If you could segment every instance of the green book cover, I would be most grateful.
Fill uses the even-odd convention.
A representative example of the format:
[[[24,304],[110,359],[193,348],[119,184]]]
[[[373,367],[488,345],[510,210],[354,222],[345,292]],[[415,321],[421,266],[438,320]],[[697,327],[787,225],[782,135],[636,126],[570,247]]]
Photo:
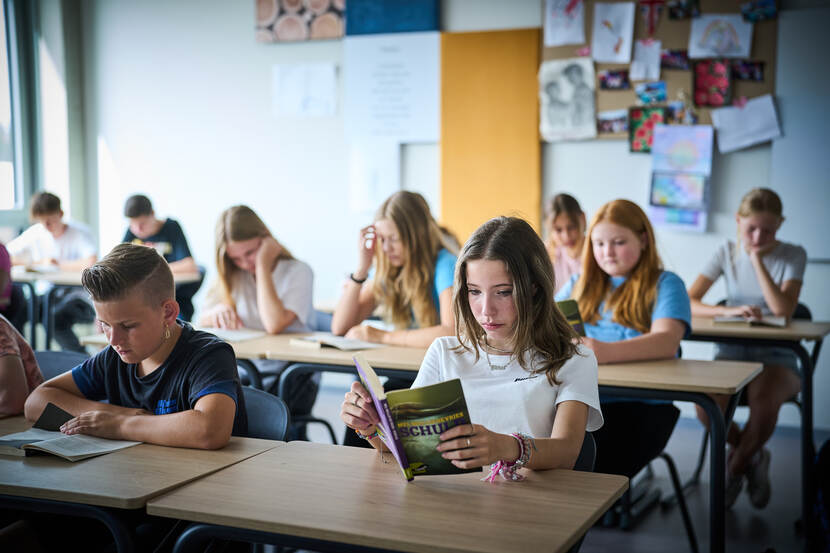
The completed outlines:
[[[558,307],[569,323],[580,336],[586,336],[583,320],[579,311],[578,303],[572,299],[557,302]]]
[[[424,387],[391,391],[386,394],[388,405],[413,475],[450,474],[471,471],[458,468],[442,456],[435,448],[440,442],[439,435],[453,427],[470,424],[470,419],[460,380],[455,379]]]

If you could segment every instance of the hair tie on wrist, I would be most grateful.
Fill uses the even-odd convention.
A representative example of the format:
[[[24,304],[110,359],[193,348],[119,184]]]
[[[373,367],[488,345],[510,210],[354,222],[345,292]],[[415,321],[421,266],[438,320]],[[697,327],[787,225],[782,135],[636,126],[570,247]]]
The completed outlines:
[[[354,282],[358,284],[363,284],[368,278],[368,276],[363,278],[364,279],[359,279],[354,276],[353,273],[349,273],[349,278]]]
[[[522,481],[526,477],[517,473],[518,469],[528,464],[532,453],[532,449],[536,449],[534,440],[530,436],[520,433],[512,433],[511,436],[516,439],[519,445],[519,458],[515,461],[499,460],[491,465],[489,474],[480,480],[493,483],[499,474],[504,479],[510,481]]]

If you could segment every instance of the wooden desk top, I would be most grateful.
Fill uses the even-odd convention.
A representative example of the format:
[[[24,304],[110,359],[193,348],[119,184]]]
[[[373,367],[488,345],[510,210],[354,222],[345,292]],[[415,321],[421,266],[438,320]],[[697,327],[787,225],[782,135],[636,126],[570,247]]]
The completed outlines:
[[[239,341],[231,341],[227,342],[233,347],[236,358],[247,359],[263,359],[269,350],[270,336],[266,336]],[[80,338],[80,343],[85,346],[91,345],[102,349],[109,345],[106,336],[102,333],[85,336]]]
[[[43,281],[58,285],[69,286],[81,286],[81,271],[28,271],[17,265],[12,271],[12,280],[19,282],[28,282]],[[175,284],[185,284],[199,281],[202,277],[198,272],[196,273],[191,273],[173,274]]]
[[[367,546],[404,551],[457,552],[566,551],[629,486],[626,477],[563,470],[531,472],[527,482],[481,482],[482,473],[420,477],[408,484],[389,453],[384,464],[375,450],[292,441],[285,446],[269,451],[147,502],[148,514]]]
[[[143,444],[108,454],[72,463],[52,455],[41,455],[23,458],[0,456],[0,494],[46,499],[125,509],[142,508],[149,499],[196,479],[284,444],[267,440],[233,437],[228,445],[222,449],[213,451],[167,447]],[[19,417],[0,420],[0,431],[4,434],[24,430],[32,425]]]
[[[696,337],[705,337],[709,336],[797,341],[804,340],[809,340],[813,341],[822,339],[830,333],[830,322],[816,322],[801,320],[792,320],[786,327],[782,328],[763,326],[754,326],[744,323],[715,323],[712,317],[692,317],[692,335]]]
[[[668,359],[663,360],[599,365],[599,385],[680,391],[725,394],[732,395],[741,389],[762,371],[762,363],[750,362],[691,360],[685,359]]]

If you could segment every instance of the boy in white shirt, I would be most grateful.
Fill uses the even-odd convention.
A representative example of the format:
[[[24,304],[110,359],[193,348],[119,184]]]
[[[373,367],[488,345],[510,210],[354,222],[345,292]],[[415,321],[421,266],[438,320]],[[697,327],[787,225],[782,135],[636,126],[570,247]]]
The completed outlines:
[[[77,223],[63,220],[63,213],[60,199],[52,193],[42,192],[33,196],[30,209],[30,218],[34,224],[6,245],[14,265],[46,265],[55,266],[63,271],[78,272],[93,265],[97,259],[97,247],[89,230],[84,226]],[[72,325],[77,322],[91,322],[94,318],[94,311],[86,293],[78,287],[64,287],[55,294],[54,318],[55,322],[55,338],[63,349],[85,351],[72,331]]]

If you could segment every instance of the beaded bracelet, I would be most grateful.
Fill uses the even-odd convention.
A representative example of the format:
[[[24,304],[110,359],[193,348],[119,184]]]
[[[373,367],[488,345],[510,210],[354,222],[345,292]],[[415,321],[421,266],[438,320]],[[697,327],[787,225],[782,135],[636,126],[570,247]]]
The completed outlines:
[[[373,433],[369,435],[365,435],[361,433],[359,429],[354,429],[354,430],[358,437],[363,439],[366,440],[370,440],[374,438],[379,436],[377,428],[376,427]]]
[[[526,478],[515,471],[529,463],[533,448],[536,449],[534,441],[530,436],[520,433],[512,433],[511,436],[516,439],[519,445],[519,458],[515,461],[510,461],[500,460],[491,465],[490,473],[485,477],[481,479],[493,483],[498,475],[501,475],[503,479],[511,481],[520,481]]]

